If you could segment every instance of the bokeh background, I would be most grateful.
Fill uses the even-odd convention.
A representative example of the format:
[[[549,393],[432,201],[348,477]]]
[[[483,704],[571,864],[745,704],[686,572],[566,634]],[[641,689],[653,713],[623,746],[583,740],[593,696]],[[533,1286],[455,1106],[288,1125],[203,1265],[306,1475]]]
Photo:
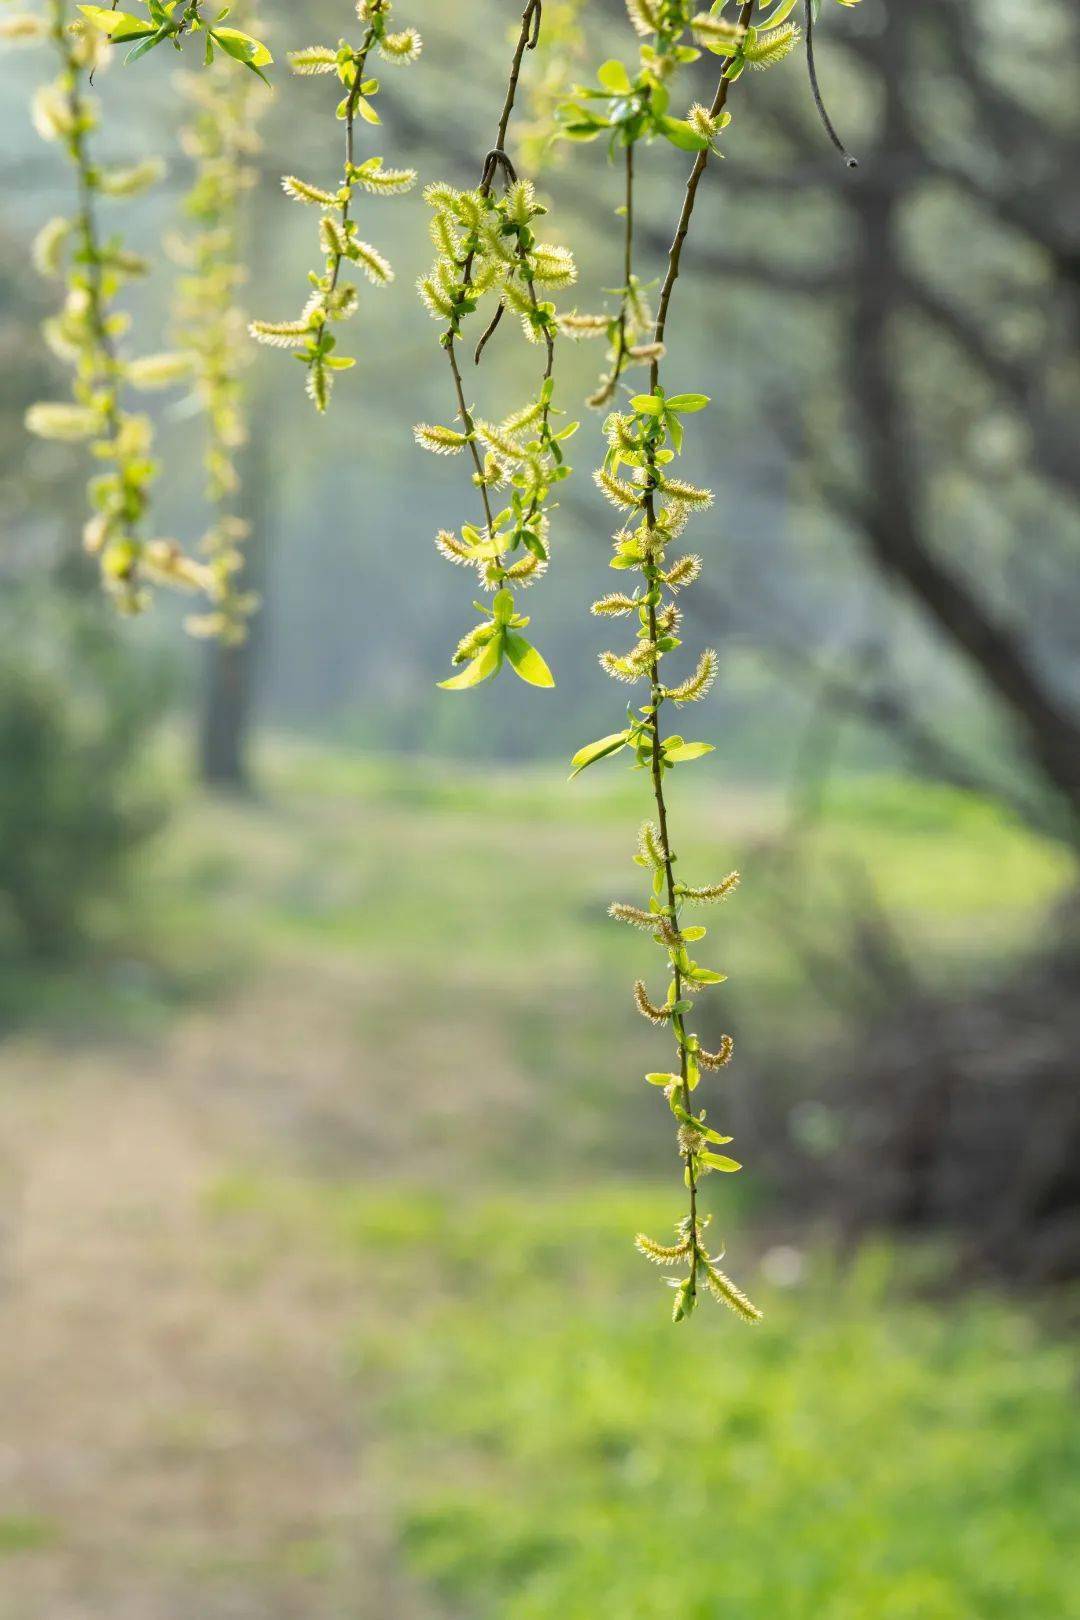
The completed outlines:
[[[811,1620],[1067,1620],[1080,1614],[1075,1558],[1080,1442],[1074,1345],[1080,1252],[1080,970],[1076,857],[1080,799],[1080,158],[1078,16],[1069,0],[871,0],[851,10],[826,4],[820,63],[835,116],[862,162],[850,176],[824,142],[798,62],[751,82],[699,208],[671,335],[670,385],[713,396],[688,436],[692,470],[716,489],[686,639],[718,647],[722,677],[699,721],[719,750],[678,779],[674,812],[687,867],[744,874],[713,935],[729,975],[704,1033],[737,1037],[721,1099],[748,1171],[706,1191],[734,1273],[767,1312],[755,1331],[714,1309],[673,1331],[664,1288],[630,1246],[639,1226],[663,1235],[682,1207],[666,1112],[640,1080],[662,1049],[629,1000],[644,946],[604,918],[608,899],[635,894],[634,830],[647,809],[641,778],[614,764],[566,785],[566,757],[617,722],[621,699],[595,663],[606,636],[586,607],[606,586],[610,513],[592,490],[600,423],[585,412],[549,575],[528,603],[559,684],[550,695],[501,679],[464,698],[436,693],[450,647],[472,620],[469,580],[435,556],[432,533],[467,516],[460,465],[417,450],[408,424],[449,419],[447,373],[411,285],[429,256],[420,195],[382,206],[370,232],[396,263],[397,286],[362,297],[361,362],[318,421],[291,362],[265,350],[252,357],[246,507],[264,613],[238,667],[186,640],[167,601],[134,626],[113,620],[79,551],[81,450],[27,439],[23,409],[64,386],[37,332],[55,294],[28,269],[31,234],[70,200],[64,164],[30,129],[26,103],[50,64],[32,52],[0,58],[0,481],[0,1412],[0,1615],[5,1620]],[[388,85],[377,151],[458,183],[474,182],[501,100],[512,0],[415,0],[425,61]],[[291,316],[312,256],[312,219],[276,188],[282,169],[327,182],[339,166],[331,84],[313,79],[274,90],[247,224],[253,313]],[[160,248],[187,180],[171,61],[162,52],[103,78],[102,156],[166,155],[170,181],[114,216],[156,269],[133,303],[148,350],[167,343],[172,270]],[[598,147],[546,154],[554,230],[577,251],[583,310],[619,279],[618,180]],[[523,118],[534,159],[551,98],[532,90],[632,50],[621,6],[586,6],[580,36],[534,71]],[[159,531],[191,538],[203,527],[197,419],[165,401]],[[655,148],[644,165],[642,255],[660,272],[686,159]],[[345,0],[264,3],[277,52],[343,32]],[[510,408],[525,351],[511,331],[491,345],[478,390]],[[600,357],[588,345],[564,354],[563,398],[584,398]]]

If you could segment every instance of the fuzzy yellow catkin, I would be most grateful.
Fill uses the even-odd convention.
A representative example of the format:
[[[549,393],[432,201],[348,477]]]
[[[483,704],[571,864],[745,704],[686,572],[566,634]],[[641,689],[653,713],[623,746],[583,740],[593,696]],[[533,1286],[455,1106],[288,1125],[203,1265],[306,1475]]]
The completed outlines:
[[[735,870],[715,884],[695,886],[689,885],[679,885],[678,892],[681,899],[694,903],[715,903],[728,897],[737,887],[740,881],[740,874]]]
[[[665,697],[674,702],[680,704],[702,700],[712,688],[718,672],[719,663],[716,651],[710,648],[702,652],[697,666],[693,674],[674,687],[663,687]]]
[[[706,1285],[715,1299],[725,1304],[745,1321],[752,1324],[762,1321],[762,1313],[736,1285],[719,1268],[709,1263],[704,1270]]]
[[[646,1257],[661,1265],[669,1265],[686,1256],[690,1250],[690,1242],[688,1238],[676,1245],[667,1246],[659,1244],[643,1233],[638,1233],[635,1239],[635,1246]]]
[[[799,31],[795,24],[788,22],[774,29],[759,33],[752,42],[748,41],[744,48],[744,56],[750,67],[756,70],[762,70],[778,64],[793,51],[800,36]]]
[[[658,827],[650,820],[645,820],[639,830],[639,853],[642,859],[656,870],[664,869],[665,855]]]
[[[330,191],[292,175],[284,175],[281,181],[282,190],[293,200],[312,204],[325,208],[333,208],[338,206],[340,201],[340,193]]]
[[[703,564],[702,558],[695,554],[688,554],[677,561],[661,576],[669,588],[675,591],[692,585],[700,575]]]
[[[622,593],[611,593],[593,602],[590,610],[593,615],[602,617],[609,616],[624,616],[634,611],[637,605],[635,599]]]
[[[643,981],[637,980],[634,986],[634,999],[636,1007],[643,1017],[653,1024],[662,1025],[668,1022],[672,1016],[670,1006],[661,1007],[654,1004],[648,996],[647,989]]]

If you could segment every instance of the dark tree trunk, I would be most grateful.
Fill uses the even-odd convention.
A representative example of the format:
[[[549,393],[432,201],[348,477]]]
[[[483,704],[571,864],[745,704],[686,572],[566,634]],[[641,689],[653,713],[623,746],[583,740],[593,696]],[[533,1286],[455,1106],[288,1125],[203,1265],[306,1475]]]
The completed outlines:
[[[248,792],[251,787],[249,745],[257,694],[257,671],[265,633],[264,611],[261,606],[250,622],[249,639],[240,646],[228,647],[211,642],[206,658],[198,744],[200,780],[209,787],[240,793]],[[243,492],[240,511],[250,530],[245,546],[245,567],[240,586],[265,598],[267,566],[266,531],[273,505],[269,495],[269,425],[265,411],[256,408],[251,419],[249,443],[242,457]]]
[[[251,690],[251,645],[228,646],[212,643],[207,648],[199,742],[200,778],[206,786],[244,793],[249,787],[247,745]]]

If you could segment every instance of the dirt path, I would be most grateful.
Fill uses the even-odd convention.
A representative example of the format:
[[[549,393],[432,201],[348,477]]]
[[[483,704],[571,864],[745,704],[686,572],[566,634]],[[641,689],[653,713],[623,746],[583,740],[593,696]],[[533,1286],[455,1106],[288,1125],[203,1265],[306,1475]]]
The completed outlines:
[[[352,1054],[344,1010],[338,1026],[305,986],[292,982],[191,1020],[149,1047],[72,1052],[40,1041],[7,1042],[0,1051],[0,1620],[419,1620],[427,1611],[398,1573],[381,1505],[363,1474],[363,1412],[343,1362],[349,1329],[362,1307],[362,1281],[332,1254],[296,1251],[273,1256],[237,1223],[215,1221],[206,1201],[215,1181],[263,1144],[282,1153],[308,1113],[330,1131]],[[341,1088],[314,1097],[299,1092],[318,1022],[319,1061],[306,1071],[338,1075]],[[251,1041],[271,995],[279,1044]]]

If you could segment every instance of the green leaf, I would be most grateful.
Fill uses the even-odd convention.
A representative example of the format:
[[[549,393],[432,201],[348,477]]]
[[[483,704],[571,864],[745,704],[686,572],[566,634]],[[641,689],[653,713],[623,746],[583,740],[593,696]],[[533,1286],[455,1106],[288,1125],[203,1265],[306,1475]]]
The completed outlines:
[[[502,637],[495,635],[479,655],[470,662],[460,674],[438,683],[440,689],[458,691],[474,687],[494,675],[501,666],[503,655]]]
[[[644,414],[658,415],[664,410],[665,402],[660,396],[640,394],[631,398],[632,407],[637,413]]]
[[[521,679],[531,685],[544,688],[555,687],[554,677],[542,656],[526,639],[516,632],[507,630],[504,634],[506,653],[513,668]]]
[[[267,46],[244,32],[231,28],[215,28],[211,31],[216,42],[233,58],[255,68],[263,67],[272,63],[273,57]]]
[[[661,133],[669,142],[681,150],[690,151],[702,151],[708,147],[708,137],[701,135],[685,120],[665,116],[658,121]]]
[[[589,142],[595,140],[602,132],[605,126],[604,124],[579,124],[565,125],[561,131],[562,137],[568,140],[580,142]]]
[[[767,31],[784,22],[799,0],[780,0],[775,8],[767,17],[760,19],[757,26],[761,31]]]
[[[619,733],[607,735],[585,746],[574,755],[571,762],[572,766],[571,779],[594,762],[617,752],[626,746],[629,739],[629,732],[625,730]]]
[[[99,5],[81,4],[78,9],[91,24],[107,34],[116,42],[147,37],[158,32],[157,27],[146,20]]]
[[[681,1077],[677,1074],[656,1072],[652,1072],[645,1075],[645,1080],[648,1084],[659,1087],[666,1087],[670,1084],[681,1085]]]
[[[710,1151],[706,1151],[700,1154],[701,1160],[713,1170],[728,1172],[736,1172],[742,1168],[742,1164],[725,1155],[714,1153]]]
[[[665,400],[667,410],[685,413],[697,412],[706,408],[710,402],[710,396],[698,393],[691,393],[670,396]]]
[[[665,748],[665,757],[675,763],[689,762],[700,758],[714,750],[714,745],[702,742],[680,743],[678,746]]]
[[[619,60],[613,59],[603,63],[597,73],[598,82],[614,95],[626,95],[632,91],[632,85],[625,66]]]
[[[161,28],[148,37],[143,38],[133,46],[124,59],[125,65],[138,59],[171,37],[171,29]]]

